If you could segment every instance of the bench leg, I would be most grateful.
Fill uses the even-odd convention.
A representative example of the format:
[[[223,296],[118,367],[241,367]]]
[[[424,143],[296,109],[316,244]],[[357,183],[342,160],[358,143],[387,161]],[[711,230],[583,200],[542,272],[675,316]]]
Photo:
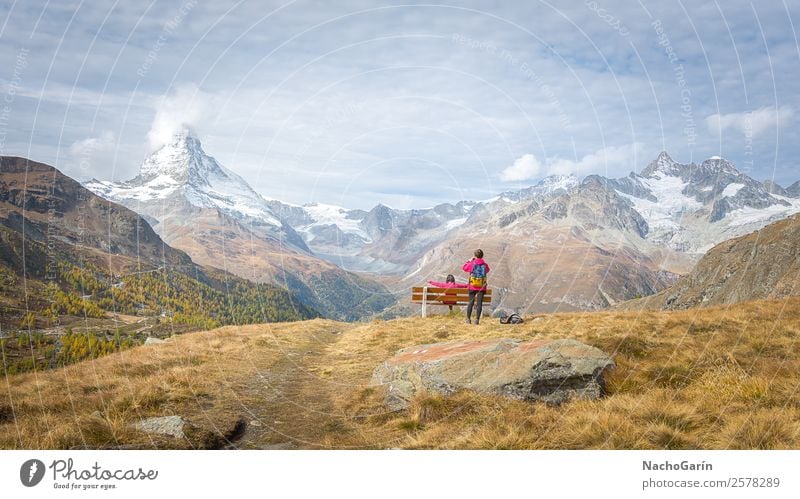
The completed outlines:
[[[425,318],[427,314],[426,315],[427,309],[426,311],[427,305],[427,292],[428,288],[424,286],[423,291],[423,293],[421,311],[421,315],[424,319]]]

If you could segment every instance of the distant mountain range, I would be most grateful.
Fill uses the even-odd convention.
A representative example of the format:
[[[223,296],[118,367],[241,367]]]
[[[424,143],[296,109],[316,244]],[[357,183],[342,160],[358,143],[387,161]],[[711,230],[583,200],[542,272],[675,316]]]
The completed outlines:
[[[493,269],[489,282],[496,290],[495,305],[526,311],[537,311],[603,308],[631,298],[653,294],[674,283],[679,275],[687,273],[707,250],[722,241],[748,233],[800,211],[800,182],[785,189],[771,182],[759,182],[738,171],[731,162],[715,156],[700,163],[679,164],[664,151],[640,173],[613,180],[593,174],[581,180],[571,175],[547,177],[532,187],[505,192],[489,200],[443,203],[428,209],[399,210],[380,204],[368,211],[322,204],[297,205],[262,198],[242,179],[206,154],[196,136],[185,130],[144,162],[140,175],[122,184],[93,180],[85,185],[100,195],[130,207],[149,219],[160,236],[201,263],[222,266],[238,275],[259,281],[280,283],[310,298],[309,304],[331,316],[357,310],[356,316],[376,312],[392,303],[389,291],[403,297],[408,287],[452,273],[458,275],[462,264],[478,246],[483,248]]]
[[[563,186],[553,191],[515,198],[506,195],[475,206],[466,222],[447,234],[446,239],[423,254],[405,282],[455,271],[474,247],[483,247],[490,262],[496,263],[490,280],[498,291],[499,305],[524,311],[540,311],[603,308],[628,299],[652,294],[672,284],[679,275],[687,273],[707,249],[724,240],[751,232],[800,210],[800,199],[768,192],[768,187],[738,171],[730,162],[720,158],[711,158],[699,164],[678,164],[664,151],[640,173],[615,180],[592,174],[580,181],[565,182],[564,178],[546,179],[541,188],[549,184]]]

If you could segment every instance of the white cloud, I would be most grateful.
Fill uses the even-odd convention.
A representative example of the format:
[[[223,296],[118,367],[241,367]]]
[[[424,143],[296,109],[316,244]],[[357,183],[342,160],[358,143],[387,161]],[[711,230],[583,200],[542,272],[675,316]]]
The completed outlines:
[[[127,179],[136,173],[145,155],[184,123],[196,129],[208,152],[245,177],[263,195],[301,204],[313,200],[370,209],[388,194],[372,187],[380,182],[420,197],[416,207],[428,206],[427,191],[431,183],[449,188],[439,201],[486,198],[492,182],[461,184],[463,177],[486,176],[485,165],[496,165],[488,180],[512,180],[558,172],[598,173],[639,171],[648,161],[626,165],[626,152],[602,146],[642,142],[680,157],[704,157],[722,150],[736,163],[752,162],[751,176],[790,183],[800,178],[795,160],[800,149],[800,132],[793,116],[781,130],[780,143],[769,133],[800,105],[800,64],[783,41],[792,35],[791,17],[781,2],[760,2],[756,19],[748,2],[730,2],[713,9],[698,1],[682,10],[651,0],[633,9],[620,0],[602,0],[602,8],[631,31],[625,35],[583,2],[538,9],[521,2],[466,2],[471,8],[402,5],[366,10],[363,0],[320,3],[286,2],[265,9],[261,3],[240,3],[233,10],[213,2],[199,2],[181,27],[169,33],[145,79],[136,75],[179,5],[132,6],[124,10],[82,9],[76,14],[52,1],[44,9],[12,9],[0,45],[0,60],[12,78],[21,49],[13,42],[24,38],[31,51],[9,108],[15,124],[7,130],[3,152],[26,155],[60,166],[71,142],[84,154],[99,130],[116,130],[114,153],[70,164],[69,175]],[[726,134],[711,134],[703,122],[713,101],[719,110],[755,110],[747,127],[741,115],[717,115],[711,126]],[[653,19],[661,19],[681,67],[670,63],[663,46],[654,42]],[[427,165],[396,179],[389,172],[405,157],[421,158]],[[691,92],[690,108],[684,101],[676,70],[686,73]],[[751,36],[761,25],[771,27],[769,40]],[[760,136],[750,145],[741,140],[741,129]],[[690,27],[703,26],[703,44]],[[131,33],[124,47],[117,33]],[[41,118],[68,116],[68,129],[63,120]],[[178,86],[173,82],[194,82],[197,86]],[[776,109],[776,102],[793,107]],[[74,36],[62,37],[68,27]]]
[[[790,120],[793,115],[793,109],[788,105],[777,108],[771,107],[764,107],[748,112],[722,114],[714,114],[706,118],[705,121],[710,131],[715,134],[720,134],[724,131],[730,128],[737,130],[746,135],[756,136],[774,126],[779,127],[786,124]]]
[[[506,181],[520,181],[529,179],[538,176],[543,167],[541,163],[533,154],[525,154],[514,161],[513,165],[508,167],[501,172],[501,180]]]
[[[522,181],[534,178],[557,174],[570,174],[605,173],[609,171],[632,171],[636,169],[638,152],[643,147],[639,142],[624,146],[610,146],[586,155],[577,160],[573,160],[555,157],[549,158],[542,162],[532,154],[526,154],[517,159],[513,164],[502,171],[500,175],[502,181]]]
[[[96,176],[97,171],[112,172],[114,168],[116,151],[119,142],[111,131],[106,131],[97,136],[78,140],[72,143],[67,149],[67,154],[63,163],[71,167],[70,175],[80,180],[87,179]]]
[[[71,156],[77,160],[85,159],[93,156],[99,153],[104,153],[114,149],[115,142],[113,132],[107,131],[98,136],[76,141],[70,145],[68,151]]]
[[[182,84],[177,86],[172,94],[160,100],[156,105],[157,111],[148,134],[148,139],[151,151],[168,142],[173,133],[184,127],[196,128],[208,122],[213,121],[213,110],[218,97],[202,91],[195,84]]]

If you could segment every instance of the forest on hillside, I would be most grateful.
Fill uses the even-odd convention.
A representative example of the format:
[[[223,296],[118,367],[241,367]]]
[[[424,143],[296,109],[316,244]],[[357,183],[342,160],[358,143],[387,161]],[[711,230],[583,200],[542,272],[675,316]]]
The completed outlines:
[[[173,268],[155,268],[115,276],[89,264],[81,266],[66,262],[58,262],[52,280],[32,279],[20,276],[7,267],[0,266],[0,294],[4,299],[0,308],[0,348],[5,374],[11,374],[45,368],[59,367],[74,362],[97,357],[143,343],[148,336],[165,337],[177,332],[211,329],[226,325],[295,321],[317,317],[318,313],[300,304],[290,293],[274,285],[253,283],[234,277],[219,278],[209,276],[196,268],[194,276]],[[120,315],[138,318],[145,326],[127,325],[111,319]]]

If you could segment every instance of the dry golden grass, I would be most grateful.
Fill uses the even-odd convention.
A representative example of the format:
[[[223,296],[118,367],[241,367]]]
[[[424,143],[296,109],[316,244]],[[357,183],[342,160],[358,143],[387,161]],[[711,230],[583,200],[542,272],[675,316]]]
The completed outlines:
[[[0,448],[219,448],[232,444],[240,448],[368,448],[599,449],[800,448],[800,351],[800,297],[785,300],[753,302],[732,307],[672,312],[609,312],[554,314],[513,327],[488,319],[481,326],[467,326],[458,315],[349,324],[325,320],[225,328],[180,336],[166,344],[142,347],[55,371],[8,377],[0,399]],[[618,366],[608,380],[609,396],[597,401],[575,401],[556,407],[464,392],[448,397],[421,393],[407,411],[387,412],[379,389],[368,386],[373,369],[400,348],[425,343],[487,337],[542,338],[576,338],[612,354]],[[155,437],[132,430],[129,424],[145,417],[178,414],[193,424],[185,440]]]

